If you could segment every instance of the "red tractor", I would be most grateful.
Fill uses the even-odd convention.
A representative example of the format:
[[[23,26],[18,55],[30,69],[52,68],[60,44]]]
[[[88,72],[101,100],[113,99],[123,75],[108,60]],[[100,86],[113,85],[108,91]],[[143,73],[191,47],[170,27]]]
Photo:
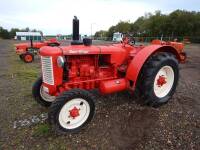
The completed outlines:
[[[138,46],[129,44],[129,40],[125,38],[122,43],[110,45],[111,46],[93,46],[91,39],[83,39],[83,42],[79,41],[79,20],[75,17],[73,21],[73,40],[69,46],[52,47],[46,46],[40,49],[42,73],[42,76],[34,83],[32,91],[34,97],[37,102],[44,106],[50,106],[48,116],[50,122],[55,130],[60,133],[77,132],[92,120],[95,110],[94,98],[89,90],[98,89],[101,94],[108,94],[125,90],[133,91],[139,95],[144,103],[154,107],[157,107],[168,102],[174,93],[176,88],[179,77],[179,63],[185,62],[186,57],[184,52],[182,43],[170,42],[164,42],[157,40],[153,41],[153,43],[147,46],[138,45]]]
[[[60,44],[56,39],[52,38],[53,39],[37,42],[32,42],[32,40],[30,40],[30,43],[25,43],[15,44],[16,50],[16,54],[18,54],[20,59],[27,63],[31,63],[34,59],[34,55],[37,55],[40,48],[44,46],[59,46]]]

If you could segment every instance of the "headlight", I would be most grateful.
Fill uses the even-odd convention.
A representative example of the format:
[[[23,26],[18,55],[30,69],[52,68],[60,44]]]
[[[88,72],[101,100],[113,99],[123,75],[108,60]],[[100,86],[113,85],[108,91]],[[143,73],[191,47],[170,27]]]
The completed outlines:
[[[57,59],[57,64],[59,67],[63,67],[65,62],[65,59],[61,56],[60,55]]]

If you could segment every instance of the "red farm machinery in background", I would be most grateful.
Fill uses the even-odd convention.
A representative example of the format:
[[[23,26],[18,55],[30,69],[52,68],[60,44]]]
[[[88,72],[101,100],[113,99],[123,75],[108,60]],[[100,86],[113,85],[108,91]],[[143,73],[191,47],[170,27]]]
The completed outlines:
[[[141,101],[150,106],[157,107],[168,102],[174,93],[176,88],[179,76],[179,63],[184,63],[186,58],[183,48],[183,44],[175,42],[163,42],[159,40],[155,40],[148,46],[139,45],[139,46],[130,44],[128,38],[124,38],[123,42],[107,46],[93,46],[91,39],[83,39],[83,41],[79,41],[79,20],[75,17],[73,20],[73,40],[69,46],[50,47],[46,46],[42,47],[39,52],[41,57],[42,76],[34,83],[32,91],[34,97],[37,102],[44,106],[50,106],[48,116],[50,122],[57,132],[61,133],[74,132],[78,131],[91,121],[95,111],[94,99],[90,91],[93,89],[98,89],[101,94],[108,94],[125,90],[129,90],[141,97]]]
[[[51,39],[43,41],[35,42],[34,43],[31,39],[29,43],[23,43],[15,44],[16,54],[18,54],[20,59],[27,63],[31,63],[34,59],[34,56],[38,54],[39,49],[44,46],[58,46],[61,44],[54,38]]]

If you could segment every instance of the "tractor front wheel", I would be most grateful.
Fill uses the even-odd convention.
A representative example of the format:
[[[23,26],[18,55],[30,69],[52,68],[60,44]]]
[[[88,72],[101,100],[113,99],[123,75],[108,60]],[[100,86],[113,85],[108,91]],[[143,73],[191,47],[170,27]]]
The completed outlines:
[[[32,88],[32,94],[34,98],[37,102],[43,106],[48,107],[49,107],[54,100],[55,100],[55,96],[52,96],[47,93],[44,91],[44,87],[42,85],[42,77],[41,77],[37,79],[34,84]]]
[[[25,63],[31,63],[34,59],[34,55],[30,53],[27,53],[23,55],[23,59]]]
[[[20,54],[19,56],[20,60],[23,60],[24,54]]]
[[[150,106],[157,107],[165,103],[167,103],[174,93],[178,82],[179,76],[179,71],[178,62],[174,55],[170,53],[164,52],[159,52],[150,57],[144,65],[142,69],[138,83],[136,89],[138,93],[139,90],[139,95],[141,96],[145,104],[152,105]]]
[[[52,104],[50,107],[50,110],[48,115],[49,121],[52,125],[55,131],[59,134],[72,133],[77,132],[84,127],[90,122],[94,115],[95,109],[95,105],[93,101],[93,96],[87,91],[79,89],[75,89],[65,92],[63,92],[60,96],[56,97],[56,99]]]

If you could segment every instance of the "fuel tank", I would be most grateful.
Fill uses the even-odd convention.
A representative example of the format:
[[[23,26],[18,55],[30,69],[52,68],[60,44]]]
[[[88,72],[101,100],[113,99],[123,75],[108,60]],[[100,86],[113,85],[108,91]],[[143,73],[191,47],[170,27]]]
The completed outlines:
[[[105,81],[101,81],[100,86],[99,88],[101,93],[106,94],[108,94],[116,92],[122,91],[127,89],[127,83],[126,79],[122,78],[123,79],[118,79]]]

